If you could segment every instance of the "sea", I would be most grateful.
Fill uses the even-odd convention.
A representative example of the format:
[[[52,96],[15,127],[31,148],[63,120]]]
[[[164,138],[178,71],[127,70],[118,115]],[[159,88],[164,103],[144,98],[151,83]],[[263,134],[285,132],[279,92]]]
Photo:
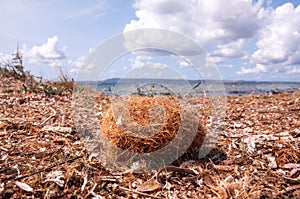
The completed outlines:
[[[158,79],[121,79],[115,78],[97,82],[97,89],[99,92],[111,95],[130,95],[134,94],[143,95],[164,95],[187,96],[197,96],[218,95],[220,94],[228,96],[236,96],[252,94],[273,94],[283,92],[290,92],[295,91],[300,89],[300,82],[282,82],[260,81],[226,81],[204,80],[180,80]]]

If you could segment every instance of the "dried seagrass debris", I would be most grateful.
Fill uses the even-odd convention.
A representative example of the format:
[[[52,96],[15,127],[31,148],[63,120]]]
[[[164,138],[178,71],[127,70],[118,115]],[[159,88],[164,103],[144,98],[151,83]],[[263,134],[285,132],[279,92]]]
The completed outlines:
[[[124,111],[123,107],[126,107],[126,104],[121,103],[117,105],[116,104],[103,113],[103,117],[101,121],[101,129],[108,139],[119,148],[133,152],[148,153],[155,151],[167,145],[176,135],[180,128],[183,115],[189,118],[183,118],[189,121],[190,126],[185,126],[184,131],[187,135],[195,130],[197,130],[195,138],[189,149],[197,151],[201,146],[205,133],[203,125],[198,118],[193,117],[193,110],[188,110],[182,111],[179,102],[173,97],[144,97],[134,96],[129,98],[128,107],[129,108]],[[158,106],[164,107],[162,112],[161,109],[154,110],[152,109]],[[197,121],[198,128],[195,129],[193,121]],[[138,125],[141,128],[137,128]]]
[[[214,156],[179,165],[180,168],[194,169],[199,173],[191,176],[180,172],[164,172],[160,177],[166,186],[160,188],[154,182],[148,190],[146,181],[153,182],[153,178],[159,170],[144,172],[128,172],[121,175],[115,176],[118,171],[104,166],[100,160],[94,157],[89,159],[90,155],[82,144],[76,132],[69,132],[69,127],[74,128],[71,103],[72,99],[71,95],[59,96],[48,96],[44,93],[25,93],[19,92],[22,82],[1,78],[0,87],[0,198],[87,198],[91,197],[100,198],[295,198],[299,197],[299,164],[299,155],[300,147],[299,142],[300,122],[300,90],[290,93],[285,92],[271,95],[260,95],[232,96],[227,98],[227,112],[222,133],[216,144],[219,151],[223,151],[226,155],[218,161],[213,161]],[[109,96],[101,96],[97,105],[97,112],[104,112],[109,108],[110,102]],[[210,114],[205,104],[202,119],[204,124],[206,124]],[[191,98],[189,104],[200,103]],[[50,107],[56,111],[55,116]],[[62,181],[64,181],[64,186],[60,187]],[[250,143],[244,142],[248,139]],[[99,118],[103,117],[99,113]],[[47,120],[53,114],[54,116]],[[17,184],[21,185],[21,189]]]

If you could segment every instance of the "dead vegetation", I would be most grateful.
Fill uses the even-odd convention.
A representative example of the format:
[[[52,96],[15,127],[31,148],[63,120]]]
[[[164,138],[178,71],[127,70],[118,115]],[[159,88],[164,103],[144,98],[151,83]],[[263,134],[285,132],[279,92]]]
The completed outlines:
[[[23,64],[23,58],[17,47],[16,53],[12,55],[14,56],[11,61],[6,61],[0,60],[0,77],[2,80],[0,84],[3,93],[11,93],[15,92],[24,93],[44,93],[48,96],[55,95],[61,95],[72,94],[74,83],[68,76],[63,73],[61,69],[59,69],[59,81],[43,81],[42,77],[33,76],[29,71],[25,71]]]
[[[193,112],[191,109],[187,110],[187,108],[183,114],[179,102],[173,97],[148,97],[132,96],[129,100],[118,99],[118,103],[104,112],[101,121],[101,129],[108,139],[112,141],[115,145],[124,150],[141,153],[149,153],[162,148],[169,144],[175,137],[180,128],[183,118],[189,121],[183,130],[183,135],[188,136],[197,137],[197,143],[191,143],[196,150],[200,148],[206,131],[203,129],[203,125],[196,116],[193,117]],[[187,138],[181,136],[179,142]],[[127,107],[129,111],[124,111],[123,107]],[[165,114],[162,110],[159,106],[163,107],[165,110]],[[193,132],[197,132],[197,135],[193,135]],[[127,106],[126,102],[129,101]]]
[[[75,129],[72,114],[71,95],[69,91],[49,94],[43,90],[25,91],[22,87],[24,80],[1,74],[0,95],[0,197],[5,198],[137,198],[300,198],[300,91],[289,93],[281,93],[270,95],[251,95],[236,97],[227,97],[227,115],[224,122],[222,133],[219,137],[215,148],[203,159],[185,161],[176,166],[168,166],[159,170],[145,172],[132,170],[120,171],[106,167],[92,154],[87,153]],[[139,123],[147,124],[149,118],[145,115]],[[133,111],[139,117],[140,113]],[[171,107],[176,109],[176,104]]]

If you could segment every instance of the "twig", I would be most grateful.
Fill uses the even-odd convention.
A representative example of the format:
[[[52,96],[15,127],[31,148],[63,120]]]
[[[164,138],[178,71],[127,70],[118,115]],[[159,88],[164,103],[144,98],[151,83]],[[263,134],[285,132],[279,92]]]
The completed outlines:
[[[102,181],[111,182],[118,183],[121,181],[119,180],[121,177],[121,176],[118,178],[116,177],[104,176],[99,179]]]
[[[40,123],[40,127],[41,126],[51,119],[52,118],[56,116],[57,113],[51,106],[50,109],[53,113],[52,115],[47,118],[42,122]]]
[[[10,151],[9,150],[3,147],[0,147],[0,149],[6,152]]]
[[[84,199],[88,198],[88,197],[92,192],[93,194],[93,192],[95,189],[97,185],[97,182],[92,188],[84,197]]]
[[[197,175],[198,174],[194,171],[190,169],[177,167],[173,166],[167,166],[159,170],[157,174],[156,173],[156,178],[157,182],[161,183],[162,185],[162,183],[159,179],[159,174],[160,176],[161,172],[165,171],[170,172],[177,172],[187,174]]]
[[[162,199],[162,197],[155,196],[145,193],[134,190],[119,186],[119,189],[123,189],[122,190],[131,192],[141,195],[148,197],[159,199]]]
[[[81,192],[83,192],[85,188],[88,181],[87,177],[88,179],[88,175],[86,174],[83,179],[84,179],[84,181],[81,187]]]
[[[25,175],[16,177],[15,178],[13,177],[8,178],[3,181],[4,182],[6,182],[10,180],[14,180],[14,181],[23,179],[24,178],[37,174],[48,170],[58,166],[61,165],[65,164],[65,163],[74,161],[75,160],[84,157],[82,156],[78,156],[70,159],[57,164],[49,166],[49,167],[42,169],[39,170]]]
[[[300,184],[290,187],[288,187],[284,190],[280,191],[278,195],[277,196],[278,198],[281,194],[282,195],[295,190],[300,189]]]

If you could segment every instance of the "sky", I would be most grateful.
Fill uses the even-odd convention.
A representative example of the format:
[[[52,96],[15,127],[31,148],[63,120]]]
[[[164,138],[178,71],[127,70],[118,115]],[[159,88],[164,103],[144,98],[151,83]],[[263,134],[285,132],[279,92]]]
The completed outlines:
[[[300,0],[289,1],[283,0],[234,0],[230,1],[218,0],[134,0],[130,1],[104,0],[87,0],[83,1],[61,0],[47,0],[43,1],[29,0],[0,0],[1,15],[0,20],[0,59],[2,63],[10,60],[18,45],[23,57],[25,69],[38,76],[42,76],[46,79],[54,80],[58,78],[60,69],[68,76],[76,79],[81,67],[90,54],[98,45],[115,36],[124,32],[141,28],[160,28],[177,32],[190,38],[205,49],[218,68],[222,79],[227,80],[280,81],[300,81]],[[166,67],[171,64],[177,64],[179,72],[187,78],[196,78],[191,66],[183,60],[167,61],[174,58],[161,55],[157,56],[151,55],[143,56],[132,53],[121,58],[113,64],[115,68],[108,71],[107,77],[115,77],[125,72],[151,64],[157,69]]]

